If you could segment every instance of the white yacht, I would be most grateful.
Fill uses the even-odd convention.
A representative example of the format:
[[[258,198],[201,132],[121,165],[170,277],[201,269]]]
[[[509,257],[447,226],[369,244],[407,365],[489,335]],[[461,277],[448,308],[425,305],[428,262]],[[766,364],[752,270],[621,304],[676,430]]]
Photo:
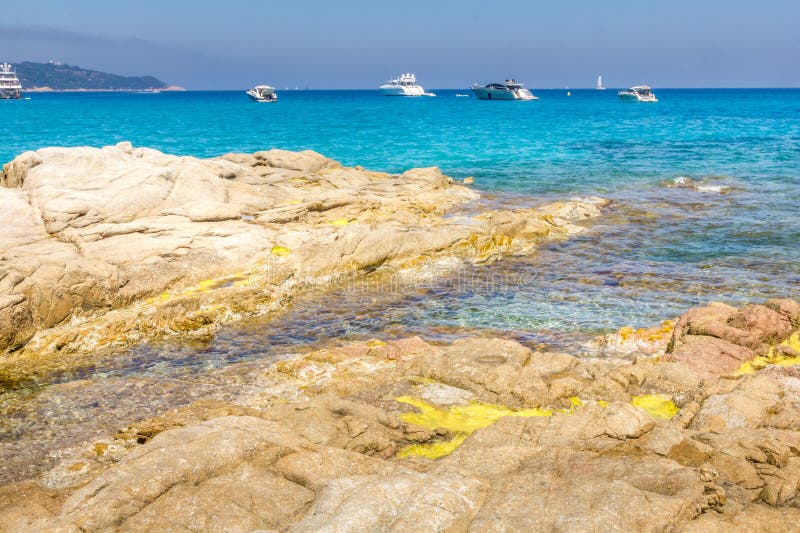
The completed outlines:
[[[435,93],[426,92],[417,82],[415,75],[411,73],[403,73],[398,78],[388,81],[379,87],[382,94],[388,96],[435,96]]]
[[[513,79],[508,79],[503,83],[493,83],[483,86],[473,85],[472,90],[476,97],[483,100],[538,100],[538,97],[534,96],[530,90],[526,89],[522,83],[518,83]]]
[[[5,99],[21,99],[22,95],[22,86],[10,64],[6,63],[0,63],[0,100]]]
[[[597,79],[597,84],[595,88],[597,90],[603,90],[607,89],[603,86],[602,76],[600,74]]]
[[[618,96],[624,100],[643,102],[656,102],[658,101],[652,92],[650,87],[642,85],[643,86],[635,86],[630,88],[630,89],[619,91]]]
[[[247,91],[247,94],[252,101],[259,102],[276,102],[278,98],[274,88],[266,85],[259,85]]]

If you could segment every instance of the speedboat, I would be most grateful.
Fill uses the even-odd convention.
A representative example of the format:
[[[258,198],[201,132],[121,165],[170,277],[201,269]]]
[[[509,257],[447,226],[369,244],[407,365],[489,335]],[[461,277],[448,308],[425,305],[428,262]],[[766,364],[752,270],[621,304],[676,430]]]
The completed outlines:
[[[388,96],[435,96],[435,93],[426,92],[417,82],[415,75],[411,73],[403,73],[398,78],[388,81],[379,87],[382,94]]]
[[[539,98],[532,94],[530,90],[526,89],[522,83],[518,83],[513,79],[508,79],[503,83],[493,83],[483,86],[473,85],[472,90],[476,97],[483,100],[536,100]]]
[[[260,102],[276,102],[278,98],[274,88],[266,85],[259,85],[246,92],[251,101]]]
[[[10,64],[6,63],[2,63],[0,66],[0,99],[5,100],[15,99],[18,100],[22,98],[22,86]]]
[[[635,86],[625,90],[619,91],[618,96],[624,100],[643,102],[656,102],[658,101],[649,86]]]

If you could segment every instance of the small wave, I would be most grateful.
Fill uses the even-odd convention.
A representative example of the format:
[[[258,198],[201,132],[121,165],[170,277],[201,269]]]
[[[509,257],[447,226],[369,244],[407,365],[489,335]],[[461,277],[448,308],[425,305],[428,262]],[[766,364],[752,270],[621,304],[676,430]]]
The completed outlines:
[[[679,176],[661,183],[662,185],[671,188],[680,188],[693,190],[699,192],[721,194],[725,194],[737,189],[736,185],[730,182],[730,178],[723,176],[709,176],[698,179],[694,179],[688,176]]]

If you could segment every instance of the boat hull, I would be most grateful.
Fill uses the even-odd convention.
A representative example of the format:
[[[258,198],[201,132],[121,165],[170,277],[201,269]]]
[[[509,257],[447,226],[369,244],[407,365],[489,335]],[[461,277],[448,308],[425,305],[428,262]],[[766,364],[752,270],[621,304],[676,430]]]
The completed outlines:
[[[387,96],[425,96],[426,94],[424,90],[421,86],[406,86],[384,85],[379,88],[382,95]]]
[[[22,98],[22,94],[21,90],[17,89],[4,89],[0,91],[0,100],[18,100]]]
[[[527,89],[505,90],[501,90],[484,87],[476,87],[472,89],[477,98],[483,100],[534,100],[538,99]]]
[[[648,97],[643,97],[635,94],[625,93],[619,93],[619,97],[624,101],[635,102],[657,102],[657,100],[653,94]]]
[[[255,102],[277,102],[277,96],[273,96],[272,98],[266,98],[256,97],[248,94],[250,101]]]

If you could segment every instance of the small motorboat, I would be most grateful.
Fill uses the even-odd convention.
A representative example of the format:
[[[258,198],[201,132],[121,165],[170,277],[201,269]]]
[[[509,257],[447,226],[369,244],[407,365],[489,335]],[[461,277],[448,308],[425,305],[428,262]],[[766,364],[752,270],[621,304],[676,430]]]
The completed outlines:
[[[483,100],[538,100],[538,97],[534,96],[530,90],[526,89],[522,83],[517,82],[513,79],[509,79],[502,83],[493,83],[483,86],[473,85],[472,90],[477,98]]]
[[[250,99],[255,102],[276,102],[278,98],[274,88],[266,85],[259,85],[246,92]]]
[[[618,96],[624,100],[643,102],[656,102],[658,101],[649,86],[635,86],[625,90],[619,91]]]

